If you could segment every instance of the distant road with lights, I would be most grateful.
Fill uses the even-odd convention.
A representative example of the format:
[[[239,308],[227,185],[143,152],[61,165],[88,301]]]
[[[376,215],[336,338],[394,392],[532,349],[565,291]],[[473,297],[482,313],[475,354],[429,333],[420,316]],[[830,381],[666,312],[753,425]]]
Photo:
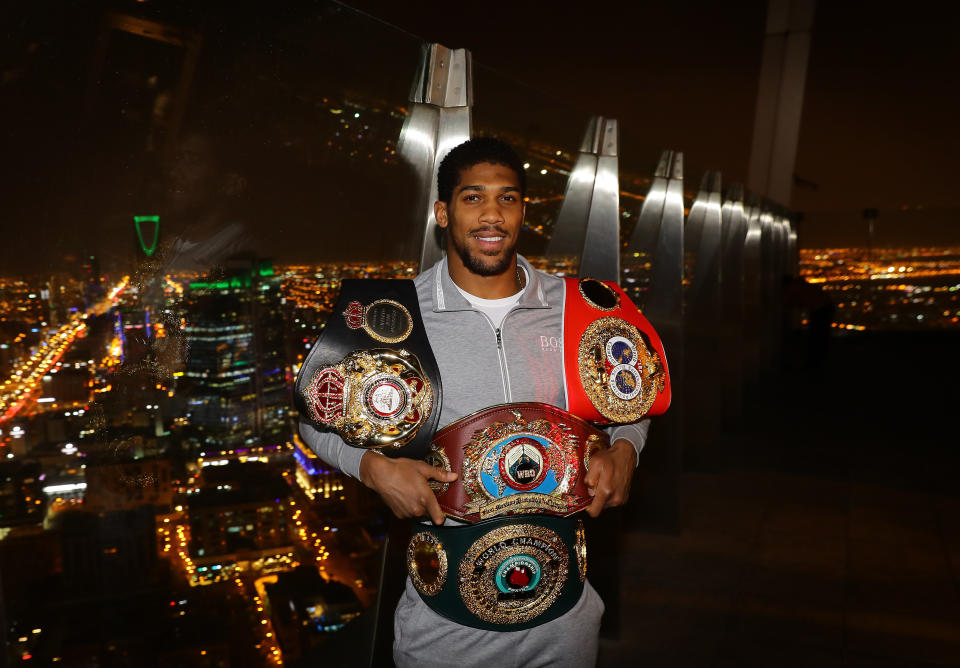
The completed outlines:
[[[40,342],[31,357],[13,370],[9,378],[5,380],[0,388],[0,424],[12,418],[29,402],[32,397],[42,386],[42,379],[60,360],[73,342],[86,328],[86,319],[91,315],[101,315],[109,310],[115,303],[118,296],[128,285],[130,277],[125,277],[112,288],[104,299],[91,306],[86,312],[73,315],[69,322],[54,330],[50,330],[46,338]]]

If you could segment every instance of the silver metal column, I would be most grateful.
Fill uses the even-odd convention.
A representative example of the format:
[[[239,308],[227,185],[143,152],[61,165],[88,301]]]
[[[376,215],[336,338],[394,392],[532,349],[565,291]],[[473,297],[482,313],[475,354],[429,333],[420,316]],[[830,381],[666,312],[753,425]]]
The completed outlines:
[[[699,191],[687,217],[684,232],[686,251],[692,258],[692,275],[686,301],[688,323],[702,323],[716,324],[722,311],[721,290],[721,280],[722,270],[720,262],[721,238],[721,172],[706,172],[702,178]]]
[[[815,0],[769,0],[766,28],[758,90],[748,176],[748,188],[754,193],[771,199],[788,207],[790,203],[806,76],[815,4]]]
[[[661,156],[649,191],[642,205],[637,223],[622,259],[622,285],[633,301],[645,312],[650,308],[659,317],[680,323],[682,315],[683,244],[683,156],[681,152],[665,151]]]
[[[776,319],[774,311],[776,295],[775,290],[776,277],[774,264],[775,252],[773,216],[771,210],[771,203],[765,199],[760,206],[760,213],[759,218],[761,235],[760,242],[761,295],[760,300],[762,310],[760,314],[761,318],[759,348],[761,373],[765,372],[773,366],[774,354],[774,335]]]
[[[415,78],[410,97],[412,108],[402,128],[398,145],[398,153],[414,168],[419,185],[415,219],[422,222],[423,237],[420,246],[420,270],[428,268],[443,256],[440,235],[433,212],[433,205],[437,198],[436,174],[438,166],[449,150],[471,137],[472,78],[470,52],[464,49],[451,50],[439,44],[425,44],[422,53],[420,67]]]
[[[684,241],[689,271],[684,322],[686,333],[686,357],[684,361],[687,371],[682,388],[684,405],[696,407],[696,418],[687,422],[684,437],[685,459],[687,463],[696,466],[710,465],[715,459],[716,453],[709,448],[722,427],[722,404],[719,399],[723,390],[723,350],[721,346],[721,320],[723,311],[721,285],[722,274],[721,259],[721,176],[719,172],[706,172],[702,178],[698,194],[689,212],[684,229]]]
[[[752,199],[745,209],[747,226],[744,241],[744,314],[743,345],[744,375],[747,383],[754,383],[760,378],[761,358],[759,348],[763,333],[763,276],[761,260],[761,235],[760,208],[758,200]]]
[[[796,228],[796,223],[790,221],[788,231],[788,266],[791,274],[795,276],[799,276],[798,236]]]
[[[624,255],[624,287],[657,330],[663,342],[673,386],[680,389],[684,384],[683,280],[684,276],[684,222],[682,152],[664,151],[658,164],[653,182],[641,209],[638,222]],[[679,476],[682,470],[684,434],[683,427],[684,402],[683,393],[677,391],[669,411],[652,425],[648,444],[641,459],[641,465],[647,473],[646,484],[634,495],[639,498],[638,513],[630,516],[662,530],[675,531],[679,524]]]
[[[578,158],[569,177],[564,198],[547,252],[551,256],[579,256],[579,275],[614,281],[620,281],[619,259],[620,253],[618,151],[618,124],[616,120],[595,115],[588,123]]]
[[[724,420],[729,423],[737,421],[743,413],[744,386],[743,367],[744,311],[744,247],[747,231],[747,224],[743,203],[743,187],[735,184],[728,189],[722,209],[721,283],[723,311],[720,333],[722,353],[721,357],[724,363],[724,382],[721,397]]]

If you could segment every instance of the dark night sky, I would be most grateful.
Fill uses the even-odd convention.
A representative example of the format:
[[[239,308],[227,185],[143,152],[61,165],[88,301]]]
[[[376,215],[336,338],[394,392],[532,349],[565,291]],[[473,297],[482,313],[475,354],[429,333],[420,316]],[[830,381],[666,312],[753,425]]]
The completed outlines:
[[[211,0],[201,5],[183,0],[95,0],[0,5],[0,153],[7,150],[0,202],[5,243],[0,246],[0,271],[27,266],[41,248],[49,261],[83,245],[93,250],[122,227],[118,248],[132,248],[128,223],[131,208],[144,207],[147,177],[106,149],[83,122],[83,105],[98,22],[105,8],[136,12],[204,33],[201,67],[187,113],[187,127],[222,126],[228,142],[257,153],[250,183],[261,196],[257,226],[274,225],[263,249],[283,261],[305,247],[299,240],[323,224],[329,241],[299,259],[335,259],[355,253],[338,220],[363,220],[377,242],[366,257],[394,257],[407,232],[392,213],[407,208],[393,172],[340,169],[338,184],[318,183],[314,174],[282,172],[273,165],[293,165],[299,143],[319,136],[312,109],[299,103],[298,89],[343,91],[344,86],[403,105],[415,62],[417,37],[473,51],[477,122],[542,137],[572,150],[590,113],[617,117],[621,124],[621,166],[626,173],[649,175],[662,148],[683,150],[691,189],[704,169],[721,169],[726,183],[742,182],[746,176],[766,12],[766,1],[580,4],[517,2],[489,7],[446,1],[349,0],[348,4],[383,21],[341,12],[323,0],[294,0],[278,6]],[[950,176],[960,142],[954,123],[960,115],[960,92],[956,84],[958,56],[953,24],[934,3],[846,2],[820,2],[816,13],[796,173],[817,188],[795,187],[793,207],[804,213],[801,245],[864,245],[863,207],[880,209],[877,240],[881,244],[960,243],[960,197]]]
[[[637,170],[645,166],[631,163],[631,148],[648,155],[650,148],[680,148],[691,165],[722,170],[727,181],[742,181],[746,175],[767,2],[756,0],[745,2],[604,3],[596,14],[585,18],[582,6],[558,4],[545,13],[540,3],[513,3],[508,11],[451,11],[451,2],[351,0],[350,4],[426,38],[471,49],[477,61],[547,90],[563,90],[572,102],[590,113],[603,113],[621,119],[624,163]],[[861,209],[879,207],[878,241],[884,243],[960,242],[960,195],[949,175],[960,152],[958,68],[960,64],[954,20],[945,15],[943,2],[832,2],[820,0],[816,13],[796,173],[819,188],[795,188],[793,207],[806,213],[805,244],[863,244]],[[687,178],[697,178],[696,169],[689,169]]]

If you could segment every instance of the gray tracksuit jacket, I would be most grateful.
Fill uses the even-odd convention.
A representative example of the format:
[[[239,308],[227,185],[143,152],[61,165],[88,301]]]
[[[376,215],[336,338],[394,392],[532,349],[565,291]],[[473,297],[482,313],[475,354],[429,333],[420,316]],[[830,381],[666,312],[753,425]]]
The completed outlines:
[[[565,298],[565,283],[562,279],[536,270],[522,256],[517,259],[529,278],[518,303],[505,317],[498,331],[487,316],[473,308],[452,282],[445,257],[414,279],[426,332],[439,367],[442,384],[442,404],[438,429],[476,411],[497,404],[513,402],[541,402],[567,409],[563,355],[563,309]],[[321,432],[301,418],[300,435],[321,459],[358,480],[360,461],[366,450],[347,445],[336,434]],[[645,443],[649,420],[640,423],[610,428],[611,442],[621,438],[631,442],[638,454]]]

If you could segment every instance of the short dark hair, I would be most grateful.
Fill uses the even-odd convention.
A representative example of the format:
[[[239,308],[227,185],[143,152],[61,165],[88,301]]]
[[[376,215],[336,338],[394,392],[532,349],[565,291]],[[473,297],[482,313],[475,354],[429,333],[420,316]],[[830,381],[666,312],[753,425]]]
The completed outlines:
[[[478,164],[487,163],[506,166],[516,173],[522,197],[526,192],[526,182],[525,171],[522,161],[511,146],[501,140],[491,137],[475,137],[453,148],[441,161],[437,175],[438,199],[449,205],[452,199],[455,188],[459,185],[461,172]]]

